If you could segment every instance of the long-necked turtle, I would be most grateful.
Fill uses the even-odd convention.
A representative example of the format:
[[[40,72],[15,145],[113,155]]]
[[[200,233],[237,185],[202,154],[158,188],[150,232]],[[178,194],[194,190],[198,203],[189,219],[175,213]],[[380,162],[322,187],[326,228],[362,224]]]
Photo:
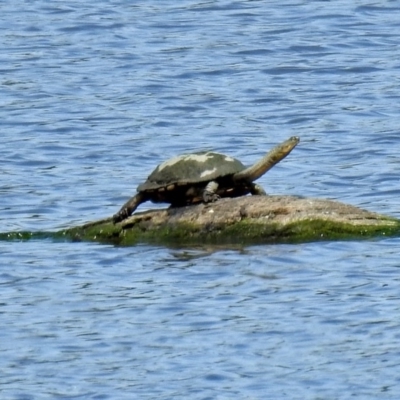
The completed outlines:
[[[274,148],[255,164],[247,168],[238,160],[226,155],[213,152],[202,152],[180,155],[168,160],[156,167],[144,183],[140,184],[137,189],[138,193],[124,204],[118,213],[113,216],[114,223],[124,220],[132,214],[140,204],[146,201],[169,203],[173,206],[181,206],[203,202],[206,203],[218,200],[221,197],[236,197],[250,193],[254,195],[266,195],[265,191],[258,185],[253,182],[259,178],[277,163],[289,154],[299,141],[299,137],[292,137]]]

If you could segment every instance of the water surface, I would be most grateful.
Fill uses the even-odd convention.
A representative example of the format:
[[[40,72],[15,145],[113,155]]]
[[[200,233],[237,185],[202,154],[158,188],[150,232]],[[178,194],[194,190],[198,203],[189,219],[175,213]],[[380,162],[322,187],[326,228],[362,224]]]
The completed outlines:
[[[21,1],[0,4],[0,84],[1,158],[1,231],[60,229],[114,214],[156,164],[180,152],[207,149],[225,152],[249,165],[276,144],[293,135],[301,136],[301,144],[281,163],[258,181],[270,193],[331,198],[399,218],[399,121],[400,43],[397,2],[293,1],[285,4],[275,1],[142,2],[104,1],[25,2]],[[323,399],[398,399],[400,391],[399,342],[399,239],[382,239],[371,241],[336,242],[232,248],[172,249],[144,245],[126,248],[94,244],[41,241],[0,243],[1,329],[0,397],[8,399],[190,399]]]

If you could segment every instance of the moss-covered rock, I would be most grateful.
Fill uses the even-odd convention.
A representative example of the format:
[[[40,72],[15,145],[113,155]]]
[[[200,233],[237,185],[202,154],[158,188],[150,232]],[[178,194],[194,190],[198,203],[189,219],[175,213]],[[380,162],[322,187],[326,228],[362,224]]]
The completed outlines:
[[[137,213],[120,223],[114,225],[111,218],[93,222],[63,231],[62,235],[75,240],[86,240],[128,245],[141,242],[178,245],[244,243],[248,244],[267,243],[301,242],[323,240],[338,240],[393,236],[400,234],[400,220],[377,214],[335,201],[286,196],[248,196],[231,199],[223,199],[211,204],[200,204],[192,206],[149,211]]]

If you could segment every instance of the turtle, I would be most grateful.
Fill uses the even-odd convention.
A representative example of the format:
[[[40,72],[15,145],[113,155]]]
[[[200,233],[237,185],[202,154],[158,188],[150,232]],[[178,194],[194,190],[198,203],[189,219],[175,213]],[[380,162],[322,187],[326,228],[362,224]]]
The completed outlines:
[[[226,155],[210,151],[205,151],[179,155],[159,164],[148,177],[146,181],[138,186],[136,195],[129,199],[113,217],[113,222],[118,223],[129,217],[141,203],[148,201],[156,203],[162,202],[171,204],[171,207],[177,207],[200,203],[208,203],[213,202],[223,197],[236,197],[248,194],[257,195],[267,195],[262,187],[253,182],[259,178],[277,163],[287,156],[301,139],[294,136],[275,147],[258,162],[247,168],[238,160]]]

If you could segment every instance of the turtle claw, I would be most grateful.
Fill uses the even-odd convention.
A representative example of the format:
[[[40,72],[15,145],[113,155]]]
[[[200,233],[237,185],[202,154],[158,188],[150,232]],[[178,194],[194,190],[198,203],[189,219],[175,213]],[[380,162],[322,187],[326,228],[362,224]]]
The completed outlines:
[[[220,196],[217,194],[212,192],[206,191],[204,191],[203,196],[203,201],[206,203],[214,202],[220,199]]]
[[[138,193],[126,202],[122,207],[113,217],[113,223],[115,224],[124,220],[132,215],[132,214],[141,203],[147,200],[146,196],[142,193]]]
[[[113,219],[113,224],[120,222],[129,217],[128,211],[125,207],[118,212],[118,213],[114,215],[112,219]]]

